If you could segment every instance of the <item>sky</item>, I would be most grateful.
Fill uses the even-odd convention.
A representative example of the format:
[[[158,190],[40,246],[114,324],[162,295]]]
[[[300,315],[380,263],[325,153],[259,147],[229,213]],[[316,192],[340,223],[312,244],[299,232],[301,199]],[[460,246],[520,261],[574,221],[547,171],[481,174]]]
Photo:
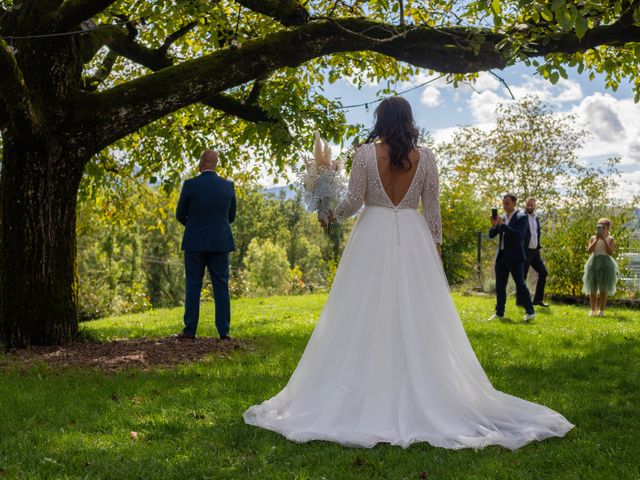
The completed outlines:
[[[578,153],[580,158],[588,165],[601,166],[608,157],[620,157],[621,186],[613,194],[616,198],[629,199],[634,195],[640,195],[640,104],[634,104],[631,86],[626,82],[620,86],[617,92],[605,89],[604,76],[598,76],[591,82],[587,75],[568,70],[568,79],[562,79],[555,85],[534,74],[535,70],[522,65],[517,65],[496,73],[506,81],[517,100],[526,95],[535,94],[550,104],[553,111],[559,113],[575,113],[578,119],[591,134],[590,138]],[[497,78],[489,73],[481,73],[473,89],[464,84],[456,88],[441,79],[402,95],[411,103],[418,126],[427,130],[437,142],[449,140],[457,127],[464,126],[475,126],[488,129],[495,123],[495,108],[499,103],[511,101],[511,96]],[[341,98],[344,105],[357,104],[376,100],[376,93],[382,85],[370,84],[359,90],[345,78],[325,87],[325,95],[332,98]],[[351,123],[362,123],[368,126],[372,124],[374,104],[367,110],[363,107],[346,110],[347,120]],[[401,86],[398,90],[406,90],[431,78],[426,71],[416,76]]]

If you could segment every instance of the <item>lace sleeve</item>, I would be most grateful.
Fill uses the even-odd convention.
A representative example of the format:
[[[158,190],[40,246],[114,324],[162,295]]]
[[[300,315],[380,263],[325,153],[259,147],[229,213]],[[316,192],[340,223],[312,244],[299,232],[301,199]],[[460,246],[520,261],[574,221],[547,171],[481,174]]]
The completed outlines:
[[[342,220],[348,218],[356,213],[364,203],[366,191],[366,171],[364,149],[362,145],[355,154],[349,180],[347,194],[335,209],[333,215],[336,220]]]
[[[434,156],[430,150],[424,149],[427,157],[426,176],[423,186],[421,195],[424,213],[424,217],[430,229],[435,243],[442,244],[442,230],[440,206],[439,181],[438,171]]]

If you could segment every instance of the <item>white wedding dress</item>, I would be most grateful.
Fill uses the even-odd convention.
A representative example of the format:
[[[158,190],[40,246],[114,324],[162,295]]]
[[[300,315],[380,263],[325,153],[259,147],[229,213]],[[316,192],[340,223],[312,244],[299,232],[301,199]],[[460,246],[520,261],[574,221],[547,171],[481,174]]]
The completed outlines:
[[[244,418],[246,423],[278,432],[293,441],[327,440],[350,446],[372,447],[381,441],[406,447],[415,442],[427,442],[435,446],[454,449],[495,445],[516,449],[531,441],[565,435],[573,426],[563,416],[548,408],[495,390],[475,356],[455,308],[435,244],[441,240],[438,175],[431,151],[422,150],[413,181],[403,200],[395,207],[383,188],[378,170],[374,144],[366,144],[359,149],[354,159],[347,196],[333,213],[338,219],[355,214],[365,204],[345,249],[326,304],[300,361],[285,388],[274,397],[245,411]],[[421,196],[425,218],[416,210]]]

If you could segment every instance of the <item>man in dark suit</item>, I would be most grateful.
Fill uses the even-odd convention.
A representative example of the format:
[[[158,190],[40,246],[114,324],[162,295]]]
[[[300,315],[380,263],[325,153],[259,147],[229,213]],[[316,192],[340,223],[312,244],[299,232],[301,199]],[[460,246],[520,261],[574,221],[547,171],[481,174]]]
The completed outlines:
[[[525,206],[527,214],[529,226],[528,233],[525,238],[526,258],[524,273],[525,281],[530,267],[537,272],[538,276],[533,302],[534,305],[545,307],[550,306],[544,300],[544,292],[548,273],[545,265],[540,253],[541,245],[541,233],[540,222],[536,212],[536,199],[530,196],[526,202]]]
[[[218,163],[217,153],[213,150],[206,150],[201,155],[199,169],[200,175],[184,182],[176,211],[176,217],[185,227],[182,245],[185,260],[186,294],[183,332],[177,335],[177,339],[194,339],[199,319],[200,299],[205,268],[209,271],[214,293],[216,328],[221,339],[229,339],[230,314],[229,277],[229,254],[235,247],[230,224],[234,221],[236,212],[236,199],[233,183],[218,176],[215,171]]]
[[[506,289],[510,273],[516,285],[518,302],[526,309],[525,321],[527,322],[535,318],[535,314],[530,295],[524,279],[524,268],[526,257],[524,243],[529,227],[527,215],[518,211],[515,207],[517,199],[514,194],[508,194],[503,197],[503,204],[506,215],[491,218],[492,227],[489,232],[490,239],[499,236],[495,264],[496,286],[496,295],[497,299],[494,318],[503,319],[506,301]]]

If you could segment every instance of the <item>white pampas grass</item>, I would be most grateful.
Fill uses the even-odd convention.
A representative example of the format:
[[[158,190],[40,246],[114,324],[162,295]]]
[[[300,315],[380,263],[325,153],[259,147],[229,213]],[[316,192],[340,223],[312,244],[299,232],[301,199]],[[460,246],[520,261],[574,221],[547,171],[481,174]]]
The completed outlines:
[[[302,186],[305,200],[309,207],[318,213],[318,218],[329,224],[330,213],[337,205],[345,189],[346,182],[342,172],[342,164],[338,161],[332,161],[330,145],[316,132],[314,142],[313,157],[304,158],[305,168],[299,175],[299,181]]]

